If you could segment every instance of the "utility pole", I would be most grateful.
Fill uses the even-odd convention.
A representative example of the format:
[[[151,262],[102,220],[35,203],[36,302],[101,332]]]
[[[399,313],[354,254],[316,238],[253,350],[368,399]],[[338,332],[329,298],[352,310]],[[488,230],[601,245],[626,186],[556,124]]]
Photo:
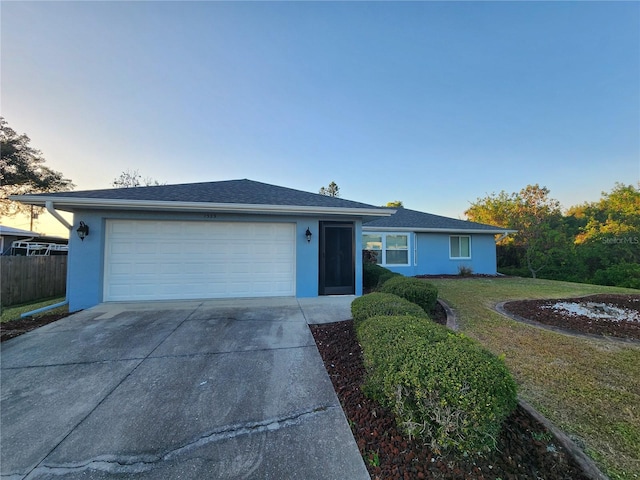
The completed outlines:
[[[34,219],[38,219],[39,215],[38,212],[34,212],[34,205],[31,205],[30,214],[30,231],[33,231],[33,227]]]

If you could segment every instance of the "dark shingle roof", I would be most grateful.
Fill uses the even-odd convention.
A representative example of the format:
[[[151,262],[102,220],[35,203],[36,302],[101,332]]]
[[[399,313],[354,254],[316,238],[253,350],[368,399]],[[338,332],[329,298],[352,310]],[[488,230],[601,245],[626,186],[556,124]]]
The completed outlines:
[[[377,228],[382,229],[410,229],[416,231],[475,231],[487,233],[494,232],[496,233],[508,231],[503,228],[479,223],[451,218],[417,211],[404,208],[398,208],[396,213],[388,217],[384,217],[368,222],[363,225],[364,229],[372,230]]]
[[[59,199],[89,199],[110,201],[110,200],[138,202],[173,202],[180,203],[187,202],[202,203],[260,205],[293,206],[329,208],[369,209],[378,207],[358,202],[263,183],[246,179],[236,180],[183,184],[138,187],[37,194],[28,196],[28,200],[51,199],[55,201]]]

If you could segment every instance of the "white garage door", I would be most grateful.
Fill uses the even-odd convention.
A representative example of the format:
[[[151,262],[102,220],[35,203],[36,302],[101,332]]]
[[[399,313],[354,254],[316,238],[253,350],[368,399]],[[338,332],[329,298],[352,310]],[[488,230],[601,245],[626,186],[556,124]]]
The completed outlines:
[[[108,220],[106,226],[104,301],[183,299],[281,296],[295,296],[295,230],[293,224],[278,223],[153,221]]]

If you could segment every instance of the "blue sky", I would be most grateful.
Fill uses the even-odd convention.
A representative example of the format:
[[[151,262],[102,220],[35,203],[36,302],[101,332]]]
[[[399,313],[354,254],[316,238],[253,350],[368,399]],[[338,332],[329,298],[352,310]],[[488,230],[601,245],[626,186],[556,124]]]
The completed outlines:
[[[165,183],[180,183],[245,178],[311,191],[335,180],[344,198],[380,205],[392,200],[402,200],[406,207],[459,218],[472,201],[496,191],[513,192],[534,183],[547,186],[564,207],[597,199],[618,182],[633,183],[640,181],[640,2],[255,2],[1,2],[2,114],[13,129],[28,135],[47,160],[47,165],[73,180],[77,189],[109,188],[119,173],[129,168]]]

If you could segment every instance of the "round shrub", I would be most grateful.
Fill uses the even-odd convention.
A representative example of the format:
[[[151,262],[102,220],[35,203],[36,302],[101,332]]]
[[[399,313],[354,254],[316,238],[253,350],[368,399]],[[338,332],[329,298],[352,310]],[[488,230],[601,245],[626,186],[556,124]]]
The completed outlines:
[[[390,279],[396,277],[402,277],[402,275],[398,273],[390,271],[388,272],[383,274],[379,276],[378,285],[377,284],[378,289],[380,287]]]
[[[390,293],[401,297],[422,307],[427,313],[432,311],[436,305],[438,292],[435,286],[423,280],[412,277],[399,276],[391,278],[384,283],[379,291],[386,293]]]
[[[366,355],[367,351],[375,352],[375,359],[390,358],[385,353],[390,353],[397,358],[395,351],[398,348],[402,349],[406,340],[417,339],[432,343],[444,341],[450,334],[450,330],[443,326],[430,321],[425,321],[425,316],[397,315],[376,315],[367,319],[367,321],[358,323],[355,327],[357,336],[365,354],[365,363],[374,358]]]
[[[351,309],[352,317],[356,326],[363,321],[370,317],[376,316],[409,315],[425,318],[429,318],[426,312],[419,306],[405,299],[389,293],[374,292],[357,298],[351,304]]]
[[[439,325],[407,317],[372,317],[358,327],[357,331],[368,373],[363,388],[365,393],[393,410],[399,424],[408,435],[420,438],[429,443],[436,451],[451,450],[471,455],[493,449],[502,424],[518,403],[516,386],[503,361],[467,337],[451,332]]]
[[[389,270],[381,266],[374,263],[363,263],[363,287],[369,289],[375,288],[379,285],[380,281],[380,277],[383,275],[388,275],[394,273]]]
[[[363,358],[367,371],[367,380],[364,386],[365,393],[385,405],[385,399],[382,389],[383,372],[397,368],[397,361],[401,359],[395,351],[402,349],[405,339],[420,339],[433,342],[444,340],[448,334],[448,329],[431,321],[425,321],[425,317],[401,315],[387,316],[379,315],[368,318],[365,322],[355,323],[356,333],[363,350]]]

